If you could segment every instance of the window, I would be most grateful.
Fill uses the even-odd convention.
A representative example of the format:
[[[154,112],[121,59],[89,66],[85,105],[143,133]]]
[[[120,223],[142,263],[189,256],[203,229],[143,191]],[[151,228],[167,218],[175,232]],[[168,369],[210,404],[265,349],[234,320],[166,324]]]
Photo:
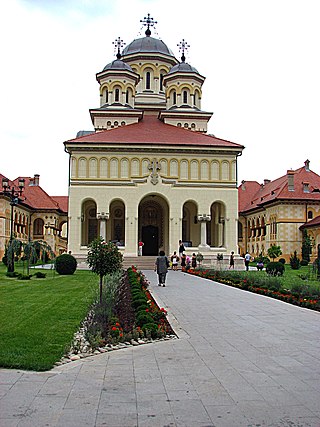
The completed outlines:
[[[163,91],[163,75],[161,72],[160,77],[160,91]]]
[[[312,211],[308,211],[308,219],[313,219],[313,212]]]
[[[186,90],[184,90],[183,93],[183,103],[186,104],[188,103],[188,94]]]
[[[108,103],[108,98],[109,100],[108,94],[108,90],[106,90],[105,95],[105,102]]]
[[[126,103],[129,103],[129,92],[127,89],[126,94]]]
[[[33,231],[34,236],[43,236],[44,232],[43,231],[44,226],[44,222],[41,218],[37,218],[34,222]]]
[[[173,105],[176,105],[177,100],[176,95],[176,91],[173,91]]]
[[[150,72],[146,72],[146,89],[150,89],[151,86],[150,85],[151,79]]]
[[[116,89],[115,92],[115,102],[119,102],[119,89]]]

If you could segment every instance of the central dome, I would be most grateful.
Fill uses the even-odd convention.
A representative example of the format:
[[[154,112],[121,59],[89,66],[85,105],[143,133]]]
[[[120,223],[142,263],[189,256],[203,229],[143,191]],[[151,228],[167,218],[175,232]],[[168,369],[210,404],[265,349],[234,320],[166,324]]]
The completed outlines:
[[[156,39],[149,36],[133,40],[130,44],[126,46],[122,53],[123,56],[140,53],[155,53],[162,54],[174,57],[173,53],[162,40]]]

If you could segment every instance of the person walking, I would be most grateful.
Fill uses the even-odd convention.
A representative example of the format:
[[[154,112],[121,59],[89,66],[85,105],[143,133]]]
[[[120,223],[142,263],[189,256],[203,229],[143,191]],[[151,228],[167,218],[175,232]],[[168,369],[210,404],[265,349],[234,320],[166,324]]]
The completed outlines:
[[[229,265],[229,269],[232,269],[230,268],[234,269],[234,251],[232,251],[230,257]]]
[[[249,271],[249,264],[251,260],[251,256],[248,251],[247,251],[245,255],[245,263],[246,271]]]
[[[165,251],[161,250],[158,257],[157,258],[155,263],[155,267],[154,271],[157,272],[158,276],[158,286],[162,286],[165,287],[166,277],[169,265],[169,261],[167,257],[165,255]]]
[[[179,258],[175,250],[172,256],[171,255],[172,269],[173,271],[177,271],[178,266]]]
[[[197,265],[196,254],[194,253],[192,254],[191,263],[191,267],[194,269],[196,269]]]

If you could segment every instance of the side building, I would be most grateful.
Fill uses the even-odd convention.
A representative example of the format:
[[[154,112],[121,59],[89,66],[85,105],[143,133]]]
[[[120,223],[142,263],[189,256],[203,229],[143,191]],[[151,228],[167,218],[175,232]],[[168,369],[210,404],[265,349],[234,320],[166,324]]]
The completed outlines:
[[[125,257],[137,257],[139,240],[144,241],[143,256],[155,256],[161,248],[168,254],[178,249],[179,239],[183,240],[188,252],[200,251],[209,259],[215,259],[218,252],[226,254],[237,250],[238,193],[237,188],[237,158],[245,147],[207,134],[207,124],[213,113],[201,110],[202,86],[205,79],[194,67],[187,63],[184,53],[187,43],[181,42],[182,56],[179,62],[164,42],[151,36],[152,18],[147,17],[145,37],[134,40],[120,52],[122,45],[119,38],[117,58],[96,75],[99,85],[100,107],[90,110],[94,130],[91,134],[83,131],[77,138],[65,142],[65,149],[70,155],[69,209],[69,232],[68,249],[78,258],[86,258],[88,244],[98,236],[118,244]]]
[[[0,173],[0,260],[3,256],[6,248],[11,236],[24,242],[31,240],[43,240],[50,245],[55,254],[58,255],[67,250],[67,222],[68,196],[49,196],[41,187],[39,183],[39,175],[35,174],[33,178],[27,177],[20,177],[12,181]],[[18,192],[21,187],[21,195],[16,197],[11,197]]]
[[[257,256],[261,253],[266,255],[268,248],[272,245],[280,245],[283,255],[287,262],[295,250],[300,258],[301,256],[303,229],[307,229],[313,243],[312,259],[317,258],[317,249],[320,242],[320,176],[310,169],[310,161],[306,160],[303,167],[296,170],[288,170],[287,174],[273,181],[265,180],[263,184],[253,181],[243,181],[238,189],[239,199],[239,244],[240,254],[244,254],[247,250],[252,256]]]

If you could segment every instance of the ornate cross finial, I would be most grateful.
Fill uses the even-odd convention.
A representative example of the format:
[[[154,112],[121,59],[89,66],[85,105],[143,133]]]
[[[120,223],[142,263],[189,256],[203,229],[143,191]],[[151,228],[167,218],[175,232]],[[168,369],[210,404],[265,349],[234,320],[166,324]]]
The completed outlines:
[[[117,52],[117,59],[119,59],[121,58],[120,49],[124,47],[127,44],[119,37],[112,43],[114,46],[114,52],[118,51]]]
[[[148,38],[151,34],[150,27],[153,27],[156,23],[157,25],[157,21],[153,21],[155,20],[149,16],[151,15],[148,13],[147,17],[144,17],[144,19],[139,21],[144,25],[142,26],[147,26],[147,31],[146,29],[145,33]]]
[[[181,58],[182,62],[185,62],[186,58],[185,57],[185,51],[187,51],[190,46],[185,40],[186,39],[182,39],[182,41],[178,44],[177,45],[179,48],[179,52],[183,53],[182,54]]]
[[[155,185],[156,184],[157,184],[159,180],[158,179],[158,175],[157,171],[161,170],[161,167],[159,163],[155,159],[151,162],[149,162],[148,167],[148,168],[151,172],[150,177],[151,175],[151,183]]]

